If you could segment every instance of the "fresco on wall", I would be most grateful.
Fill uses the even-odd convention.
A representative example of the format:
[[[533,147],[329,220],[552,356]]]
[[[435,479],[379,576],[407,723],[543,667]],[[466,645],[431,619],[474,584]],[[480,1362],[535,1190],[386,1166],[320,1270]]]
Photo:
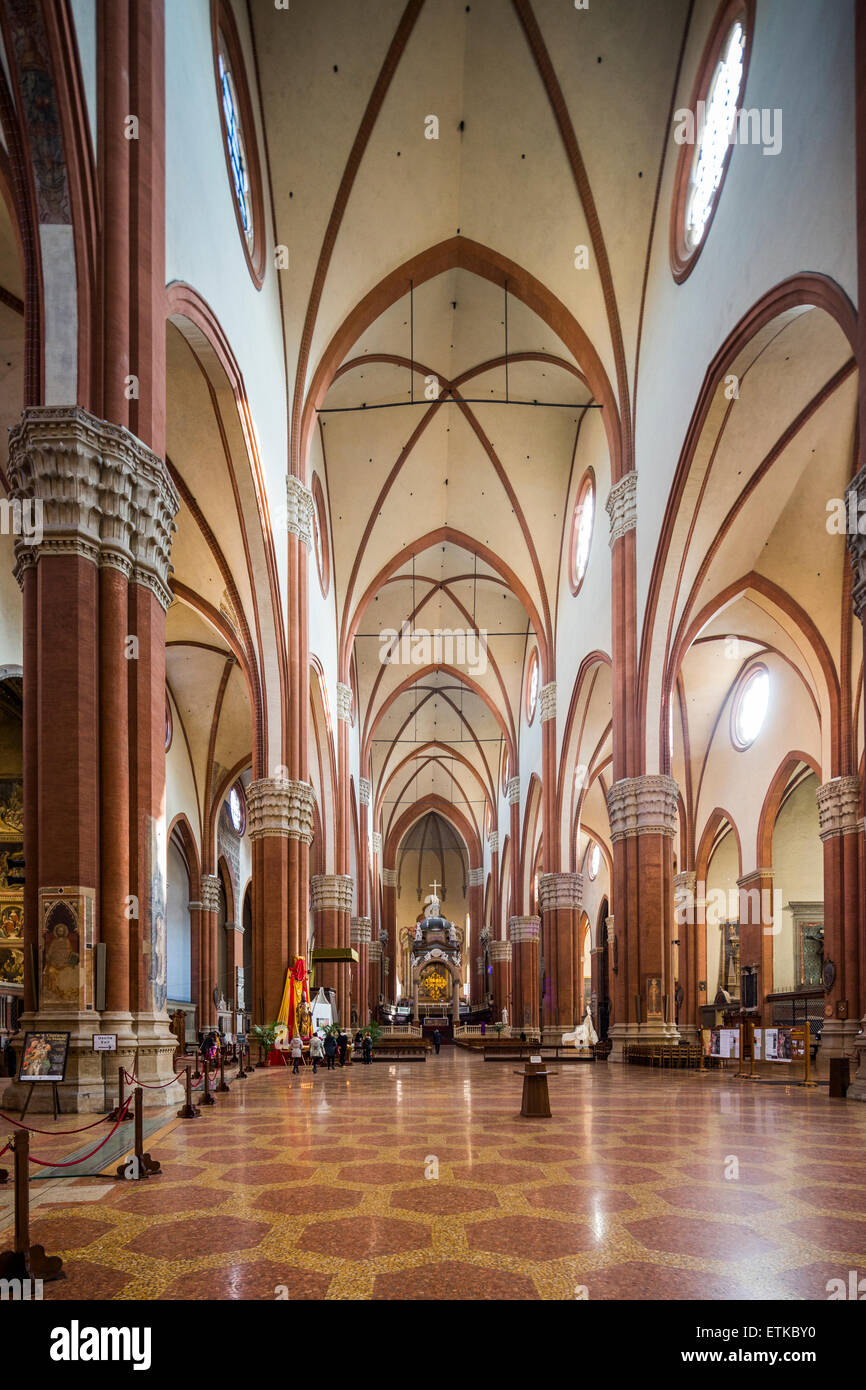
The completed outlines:
[[[15,847],[20,851],[23,835],[23,806],[22,783],[20,778],[0,778],[0,839],[3,843],[3,851],[9,854]],[[15,846],[11,844],[7,847],[8,841],[19,842]]]
[[[89,889],[60,887],[40,889],[40,980],[39,1009],[51,1011],[68,1010],[82,1011],[93,1007],[93,947],[95,894]]]

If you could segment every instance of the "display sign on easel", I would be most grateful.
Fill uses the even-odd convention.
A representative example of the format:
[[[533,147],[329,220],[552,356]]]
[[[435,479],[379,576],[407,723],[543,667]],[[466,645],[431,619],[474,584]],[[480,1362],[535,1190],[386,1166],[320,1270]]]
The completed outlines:
[[[34,1086],[47,1083],[52,1086],[53,1114],[56,1119],[60,1111],[57,1087],[65,1078],[70,1038],[70,1032],[43,1031],[25,1034],[17,1078],[18,1082],[29,1085],[28,1097],[22,1112],[22,1119],[26,1113],[32,1097]]]

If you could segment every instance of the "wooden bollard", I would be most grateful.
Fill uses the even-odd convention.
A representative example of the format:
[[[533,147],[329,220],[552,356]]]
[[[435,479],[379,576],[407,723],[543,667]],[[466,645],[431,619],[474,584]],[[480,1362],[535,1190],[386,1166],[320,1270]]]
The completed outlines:
[[[187,1064],[185,1071],[186,1099],[184,1104],[177,1113],[178,1118],[185,1119],[189,1119],[200,1117],[202,1111],[192,1102],[192,1086],[191,1067]]]
[[[117,1107],[106,1116],[106,1120],[113,1123],[120,1119],[120,1116],[123,1109],[125,1099],[124,1092],[124,1079],[125,1073],[124,1068],[121,1064],[118,1068],[118,1102]]]
[[[44,1246],[30,1244],[29,1225],[29,1132],[21,1129],[12,1138],[10,1143],[14,1153],[14,1186],[15,1200],[13,1249],[0,1252],[0,1278],[33,1279],[51,1281],[66,1277],[62,1268],[62,1257],[45,1255]]]
[[[220,1048],[219,1073],[219,1084],[214,1088],[217,1093],[227,1093],[231,1090],[229,1084],[226,1082],[224,1069],[225,1061],[224,1049]]]
[[[203,1062],[203,1090],[200,1103],[203,1105],[215,1105],[216,1103],[209,1090],[209,1061],[206,1057]]]
[[[160,1172],[160,1162],[152,1160],[150,1153],[143,1150],[143,1090],[137,1086],[134,1093],[134,1135],[133,1152],[117,1167],[116,1177],[128,1180],[141,1180]]]

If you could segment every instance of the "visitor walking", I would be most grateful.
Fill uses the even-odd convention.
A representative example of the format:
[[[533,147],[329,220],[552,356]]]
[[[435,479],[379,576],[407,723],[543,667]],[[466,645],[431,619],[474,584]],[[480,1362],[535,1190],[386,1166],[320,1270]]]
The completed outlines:
[[[316,1075],[319,1061],[323,1059],[324,1053],[323,1044],[321,1039],[318,1034],[314,1033],[311,1038],[310,1043],[310,1056],[313,1067],[313,1074]]]
[[[298,1074],[299,1066],[303,1056],[303,1044],[301,1039],[297,1034],[291,1039],[290,1052],[292,1059],[292,1074]]]
[[[345,1066],[346,1062],[349,1040],[345,1032],[341,1032],[338,1040],[340,1063],[341,1067]]]
[[[363,1035],[362,1045],[363,1061],[365,1065],[371,1063],[372,1059],[372,1037],[368,1032]]]
[[[328,1071],[334,1069],[336,1052],[337,1052],[337,1041],[333,1034],[329,1033],[324,1040],[324,1051],[326,1060],[326,1064]]]
[[[439,1055],[441,1044],[441,1034],[438,1026],[434,1031],[433,1037],[434,1047],[436,1055]]]

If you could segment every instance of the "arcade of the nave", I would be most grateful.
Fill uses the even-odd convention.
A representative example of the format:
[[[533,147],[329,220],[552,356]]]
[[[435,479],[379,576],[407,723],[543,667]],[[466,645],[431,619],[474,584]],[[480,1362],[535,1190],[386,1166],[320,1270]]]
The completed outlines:
[[[863,1],[667,0],[568,5],[549,0],[377,0],[376,5],[220,0],[0,0],[0,421],[5,425],[0,498],[0,1024],[4,1114],[50,1115],[53,1097],[19,1073],[25,1034],[67,1035],[62,1111],[95,1115],[112,1105],[118,1066],[136,1079],[165,1160],[164,1196],[110,1197],[86,1214],[39,1216],[47,1242],[82,1262],[83,1297],[256,1297],[276,1272],[279,1213],[298,1213],[297,1295],[357,1297],[437,1296],[425,1249],[506,1282],[488,1297],[560,1297],[587,1251],[580,1134],[596,1133],[590,1161],[611,1221],[593,1255],[599,1297],[631,1297],[640,1283],[679,1298],[682,1255],[713,1297],[817,1297],[805,1273],[830,1250],[863,1258],[866,1064],[866,873],[863,667],[866,392],[859,367],[866,343],[866,18]],[[810,1217],[755,1141],[755,1195],[712,1196],[720,1091],[743,1135],[756,1123],[765,1147],[852,1145],[849,1168],[824,1174],[854,1193]],[[218,1174],[182,1124],[183,1064],[215,1032],[225,1053],[276,1020],[302,1039],[302,1081],[281,1048],[207,1122],[225,1143]],[[521,1187],[509,1186],[513,1069],[522,1042],[559,1064],[550,1146],[526,1154]],[[779,1257],[737,1284],[698,1231],[697,1209],[739,1218]],[[439,1250],[434,1190],[402,1191],[399,1165],[427,1143],[445,1166],[454,1236]],[[232,1188],[220,1221],[237,1265],[262,1271],[210,1294],[204,1216]],[[350,1073],[309,1070],[317,1017],[356,1040]],[[269,1173],[270,1131],[295,1104],[306,1119],[290,1177]],[[726,81],[734,133],[683,140],[681,114],[717,106]],[[704,1195],[665,1207],[683,1217],[680,1244],[665,1245],[660,1163]],[[171,1226],[143,1219],[174,1211],[200,1264],[175,1289]],[[799,1083],[806,1053],[817,1091],[732,1086],[737,1067]],[[323,1147],[345,1143],[344,1167],[319,1171]],[[109,1064],[94,1048],[94,1035],[114,1038]],[[60,1235],[65,1218],[105,1227]],[[327,1125],[313,1092],[332,1087]],[[367,1030],[375,1066],[358,1069]]]

